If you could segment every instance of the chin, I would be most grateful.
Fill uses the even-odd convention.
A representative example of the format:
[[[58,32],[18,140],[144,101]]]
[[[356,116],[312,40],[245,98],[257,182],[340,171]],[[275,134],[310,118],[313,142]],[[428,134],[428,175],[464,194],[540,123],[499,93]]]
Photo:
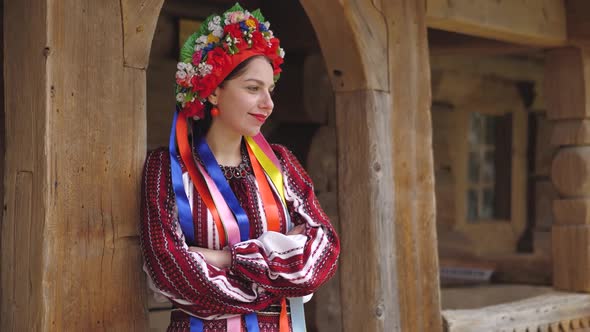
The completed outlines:
[[[245,136],[255,136],[260,133],[261,127],[254,127],[252,128],[244,128],[243,132],[242,130],[242,135]]]

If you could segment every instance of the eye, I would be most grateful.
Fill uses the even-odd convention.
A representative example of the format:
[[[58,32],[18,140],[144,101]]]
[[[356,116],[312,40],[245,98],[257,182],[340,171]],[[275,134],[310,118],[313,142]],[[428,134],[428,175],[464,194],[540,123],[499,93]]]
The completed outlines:
[[[260,88],[257,86],[248,86],[247,89],[252,92],[258,92]]]

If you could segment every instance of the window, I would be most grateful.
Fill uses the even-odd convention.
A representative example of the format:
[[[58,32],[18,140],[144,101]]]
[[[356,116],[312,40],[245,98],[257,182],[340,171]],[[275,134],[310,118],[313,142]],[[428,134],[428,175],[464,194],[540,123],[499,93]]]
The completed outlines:
[[[470,113],[468,137],[468,151],[467,198],[467,220],[471,223],[485,221],[510,219],[511,186],[512,134],[512,118],[511,113],[503,115],[490,115],[475,112]]]

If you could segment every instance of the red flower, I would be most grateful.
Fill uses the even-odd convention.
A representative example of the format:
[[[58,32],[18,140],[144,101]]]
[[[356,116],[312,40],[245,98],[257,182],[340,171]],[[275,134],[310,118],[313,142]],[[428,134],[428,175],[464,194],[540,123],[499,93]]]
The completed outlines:
[[[210,95],[218,84],[215,76],[210,74],[202,78],[196,79],[198,80],[193,80],[193,90],[191,91],[198,93],[200,98],[204,98]]]
[[[262,52],[265,52],[268,47],[268,43],[260,31],[254,31],[252,35],[252,48],[256,50],[258,50]]]
[[[207,58],[207,64],[211,65],[213,69],[212,68],[212,73],[217,76],[220,75],[224,67],[230,63],[230,59],[229,56],[223,48],[224,47],[216,47],[208,53]]]
[[[193,102],[188,102],[185,106],[183,110],[185,112],[186,112],[188,117],[198,116],[200,119],[204,118],[204,105],[199,101],[195,101]]]
[[[224,28],[224,34],[228,34],[234,38],[242,37],[242,31],[238,22],[233,24],[227,25]]]

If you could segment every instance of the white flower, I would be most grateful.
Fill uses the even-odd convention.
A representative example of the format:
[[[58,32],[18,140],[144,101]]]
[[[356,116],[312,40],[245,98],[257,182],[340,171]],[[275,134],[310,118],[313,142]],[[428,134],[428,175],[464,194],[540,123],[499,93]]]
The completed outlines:
[[[212,31],[212,33],[215,37],[220,38],[224,37],[223,36],[224,31],[223,30],[221,27],[218,28]]]
[[[266,21],[268,22],[265,22],[263,23],[267,30],[268,29],[270,28],[270,22]]]
[[[221,17],[219,16],[214,16],[212,20],[216,25],[219,25],[221,22]]]
[[[177,103],[178,102],[183,103],[185,98],[185,94],[183,93],[178,93],[176,96]]]
[[[180,70],[176,72],[176,78],[180,80],[184,80],[187,76],[187,73],[185,71],[181,70]]]
[[[186,63],[182,62],[178,62],[177,65],[177,69],[180,71],[184,71]]]
[[[285,54],[285,52],[283,48],[279,48],[279,54],[281,58],[284,58]]]
[[[213,66],[205,63],[200,63],[197,68],[198,74],[199,76],[203,77],[211,73]]]
[[[208,38],[206,35],[201,35],[203,36],[198,37],[196,41],[199,44],[207,44]]]
[[[246,19],[250,18],[251,15],[249,11],[245,10],[244,13],[244,18]]]

